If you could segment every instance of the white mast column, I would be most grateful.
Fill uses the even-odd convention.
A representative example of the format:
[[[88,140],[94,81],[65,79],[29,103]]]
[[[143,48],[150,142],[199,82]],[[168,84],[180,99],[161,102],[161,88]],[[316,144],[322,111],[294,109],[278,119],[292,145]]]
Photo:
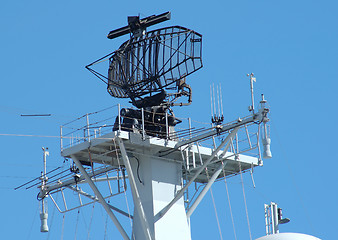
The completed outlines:
[[[186,240],[191,239],[190,228],[187,221],[184,203],[184,197],[182,196],[169,210],[164,216],[155,222],[154,216],[170,203],[175,197],[177,192],[181,189],[182,171],[182,167],[181,163],[171,161],[167,161],[153,157],[149,155],[150,156],[140,156],[139,159],[140,164],[139,173],[142,183],[137,178],[136,182],[140,191],[140,196],[144,201],[144,206],[147,216],[147,220],[151,217],[154,230],[155,239],[162,240],[170,239],[181,240]],[[136,174],[137,162],[136,158],[132,163],[135,172]],[[135,228],[137,225],[134,221]]]
[[[127,157],[124,161],[129,160],[131,167],[131,171],[127,169],[130,181],[132,174],[137,191],[132,191],[135,206],[140,202],[143,210],[141,212],[135,207],[134,212],[133,225],[133,237],[137,240],[144,240],[148,238],[145,234],[143,226],[144,224],[142,216],[144,212],[152,236],[157,240],[191,240],[190,228],[186,216],[183,196],[172,206],[164,216],[155,222],[154,216],[170,203],[175,197],[177,192],[181,189],[182,171],[182,164],[177,162],[162,159],[153,155],[150,149],[144,147],[143,153],[133,157],[126,155],[123,143],[119,139],[120,148],[123,158]]]

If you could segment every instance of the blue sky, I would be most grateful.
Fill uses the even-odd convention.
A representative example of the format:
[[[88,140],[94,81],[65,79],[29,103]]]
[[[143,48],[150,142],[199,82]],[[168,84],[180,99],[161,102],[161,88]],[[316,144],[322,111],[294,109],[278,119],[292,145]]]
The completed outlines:
[[[60,239],[62,216],[56,212],[53,219],[53,230],[49,235],[39,233],[38,204],[36,200],[37,189],[13,191],[14,187],[39,175],[42,164],[42,145],[50,148],[50,169],[62,164],[58,138],[6,136],[2,134],[29,134],[58,137],[60,125],[87,112],[92,112],[119,103],[106,92],[106,86],[86,70],[84,66],[116,49],[125,39],[107,40],[106,35],[110,30],[126,25],[128,15],[146,16],[171,10],[173,19],[160,26],[181,25],[203,34],[203,68],[187,79],[193,90],[193,102],[191,106],[175,110],[177,117],[188,110],[192,119],[208,122],[210,118],[210,103],[209,86],[213,83],[222,83],[224,112],[227,122],[247,114],[250,99],[247,73],[254,72],[257,79],[255,86],[256,100],[263,92],[271,108],[271,133],[273,158],[264,162],[264,167],[256,168],[254,173],[256,188],[252,187],[250,174],[244,176],[247,202],[252,235],[254,239],[265,234],[263,204],[275,200],[283,209],[284,216],[290,218],[291,222],[280,227],[281,232],[302,232],[324,239],[335,239],[338,210],[337,165],[338,154],[334,150],[337,144],[338,129],[336,125],[338,97],[337,93],[338,47],[338,3],[334,1],[247,0],[231,1],[172,1],[163,2],[155,1],[44,1],[5,1],[0,6],[1,52],[0,64],[1,74],[0,114],[1,167],[0,180],[2,217],[0,221],[2,239]],[[192,239],[220,239],[210,196],[209,194],[192,218]],[[232,202],[238,239],[249,239],[240,178],[231,178],[228,183]],[[213,188],[223,239],[234,239],[224,183],[218,182]],[[74,239],[74,231],[77,213],[70,213],[65,229],[66,239]],[[23,118],[19,114],[52,113],[51,118]],[[100,222],[95,226],[96,236],[101,238],[104,224]],[[108,240],[117,234],[114,226],[110,223]],[[98,218],[102,221],[104,217],[101,209],[97,207]],[[81,215],[80,222],[88,225],[89,219]],[[90,206],[86,211],[91,212]]]

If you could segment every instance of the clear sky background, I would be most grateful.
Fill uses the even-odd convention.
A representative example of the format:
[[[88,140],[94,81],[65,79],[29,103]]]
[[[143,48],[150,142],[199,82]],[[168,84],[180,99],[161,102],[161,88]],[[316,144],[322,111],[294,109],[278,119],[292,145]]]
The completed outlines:
[[[126,25],[128,15],[138,15],[142,17],[172,11],[172,20],[158,26],[181,25],[203,34],[203,68],[186,79],[193,89],[193,102],[191,106],[175,110],[178,117],[189,109],[190,117],[203,122],[210,122],[210,101],[209,86],[213,83],[222,83],[224,110],[226,122],[247,115],[250,102],[249,81],[245,74],[254,72],[257,79],[255,86],[256,100],[263,92],[271,108],[271,134],[273,159],[263,161],[265,166],[254,169],[256,188],[253,188],[250,175],[246,174],[244,179],[252,239],[265,235],[264,204],[275,200],[282,208],[284,216],[290,218],[291,222],[280,227],[281,232],[298,232],[310,234],[323,239],[337,239],[338,189],[337,119],[338,87],[338,5],[336,1],[291,0],[183,1],[17,1],[2,1],[0,8],[0,62],[1,76],[0,113],[1,119],[0,130],[1,156],[0,187],[1,193],[0,204],[1,214],[0,225],[1,239],[61,239],[62,215],[49,208],[51,231],[48,235],[39,232],[37,189],[23,190],[12,190],[17,186],[39,175],[42,167],[42,145],[50,148],[49,169],[62,165],[59,138],[6,136],[2,134],[18,134],[50,136],[58,136],[60,124],[87,113],[119,103],[106,92],[106,86],[83,67],[117,48],[126,38],[108,40],[105,35],[111,30]],[[191,219],[193,239],[221,239],[218,229],[210,194],[209,193]],[[240,178],[236,177],[229,179],[229,190],[233,209],[237,239],[249,239]],[[224,182],[217,182],[213,188],[223,239],[234,239]],[[87,239],[90,222],[91,206],[79,213],[75,212],[65,216],[64,239],[75,239],[75,229],[79,229],[77,239]],[[112,223],[108,223],[107,237],[103,236],[106,218],[101,207],[97,206],[91,228],[90,239],[121,239]],[[23,118],[19,114],[52,113],[52,118]]]

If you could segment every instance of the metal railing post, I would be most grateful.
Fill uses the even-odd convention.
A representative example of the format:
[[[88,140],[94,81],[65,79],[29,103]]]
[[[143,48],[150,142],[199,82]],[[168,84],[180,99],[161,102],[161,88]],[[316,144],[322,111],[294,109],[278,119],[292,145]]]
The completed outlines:
[[[195,168],[196,166],[195,155],[196,154],[192,151],[191,150],[192,148],[192,144],[190,144],[189,151],[191,151],[191,152],[192,154],[193,167]],[[189,128],[189,139],[193,138],[192,137],[192,128],[191,119],[189,116],[188,120]]]
[[[239,143],[238,136],[237,132],[235,137],[236,141],[236,152],[238,155],[239,151]]]
[[[118,126],[119,124],[118,128],[120,132],[121,130],[121,114],[120,116],[121,107],[119,103],[118,105]]]
[[[193,137],[192,136],[191,127],[191,119],[189,116],[188,120],[189,128],[189,138]]]
[[[251,150],[252,148],[252,146],[249,133],[248,130],[247,125],[245,125],[246,135],[247,135],[248,143]]]
[[[261,152],[259,139],[260,131],[260,126],[258,126],[258,130],[256,134],[257,141],[258,155],[258,159],[259,157],[258,161],[260,165],[261,165],[263,161],[262,162]]]
[[[166,127],[166,138],[168,141],[169,137],[169,133],[168,118],[168,114],[166,111],[165,115]]]
[[[87,130],[88,140],[89,141],[90,141],[90,137],[89,122],[89,117],[87,112],[86,117]]]
[[[142,118],[142,140],[145,140],[145,135],[144,120],[144,108],[141,108]]]
[[[63,150],[63,144],[62,131],[63,126],[61,124],[60,129],[60,147],[61,153]]]

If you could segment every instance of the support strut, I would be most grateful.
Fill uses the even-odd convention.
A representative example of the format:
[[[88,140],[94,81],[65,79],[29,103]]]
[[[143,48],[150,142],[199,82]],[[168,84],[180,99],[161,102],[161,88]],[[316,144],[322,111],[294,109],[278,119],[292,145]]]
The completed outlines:
[[[71,155],[71,157],[83,175],[93,191],[98,199],[98,200],[104,208],[112,220],[115,225],[122,236],[124,240],[130,240],[130,239],[120,223],[108,205],[100,192],[97,188],[93,181],[84,168],[79,160],[73,155]]]

